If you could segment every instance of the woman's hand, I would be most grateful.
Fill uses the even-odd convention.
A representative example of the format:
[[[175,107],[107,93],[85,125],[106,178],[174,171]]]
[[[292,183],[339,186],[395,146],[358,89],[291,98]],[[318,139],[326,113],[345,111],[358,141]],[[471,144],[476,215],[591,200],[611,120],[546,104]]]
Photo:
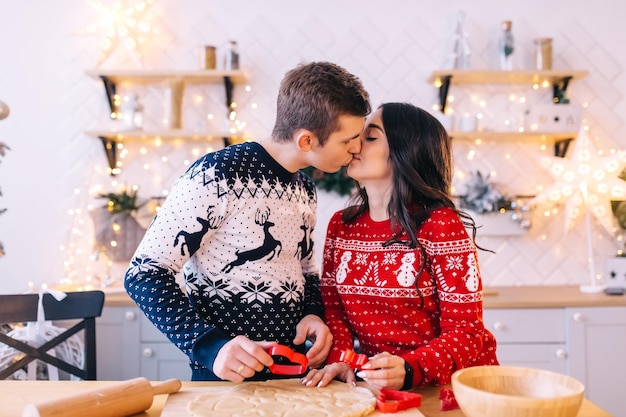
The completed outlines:
[[[370,358],[369,361],[362,366],[362,370],[358,371],[355,375],[372,385],[379,388],[384,388],[398,390],[403,387],[406,374],[405,366],[405,362],[403,358],[386,352],[382,352]]]
[[[337,379],[352,385],[356,385],[356,378],[352,369],[346,364],[342,362],[338,362],[336,363],[330,364],[321,369],[312,369],[302,380],[302,384],[311,387],[322,387],[328,385],[333,379]]]

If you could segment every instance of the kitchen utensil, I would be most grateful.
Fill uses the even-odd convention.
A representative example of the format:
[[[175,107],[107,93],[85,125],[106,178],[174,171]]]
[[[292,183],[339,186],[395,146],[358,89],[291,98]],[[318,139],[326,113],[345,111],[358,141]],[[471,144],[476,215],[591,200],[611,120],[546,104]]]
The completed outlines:
[[[455,372],[452,377],[452,386],[456,400],[465,416],[470,417],[520,417],[524,416],[543,417],[573,417],[577,415],[582,403],[584,390],[583,384],[571,377],[555,372],[523,367],[499,366],[477,366],[462,369]]]
[[[153,385],[145,378],[139,377],[93,390],[54,400],[35,404],[28,404],[24,409],[22,417],[76,417],[88,415],[96,415],[100,417],[120,417],[135,414],[146,410],[151,407],[154,395],[175,393],[181,389],[181,381],[177,379],[170,379]]]
[[[383,413],[394,413],[407,409],[421,406],[422,396],[421,394],[402,391],[393,390],[382,388],[379,392],[377,399],[377,409]]]
[[[350,349],[346,349],[341,352],[340,357],[340,361],[348,364],[352,369],[357,370],[361,370],[362,365],[368,362],[368,357],[363,354],[358,354],[354,351]]]
[[[290,375],[301,375],[307,371],[308,364],[308,360],[305,355],[295,352],[290,348],[283,345],[278,344],[271,346],[268,350],[269,354],[274,357],[275,363],[268,368],[273,374]],[[289,364],[275,362],[278,361],[285,360],[281,358],[284,358],[290,362]]]

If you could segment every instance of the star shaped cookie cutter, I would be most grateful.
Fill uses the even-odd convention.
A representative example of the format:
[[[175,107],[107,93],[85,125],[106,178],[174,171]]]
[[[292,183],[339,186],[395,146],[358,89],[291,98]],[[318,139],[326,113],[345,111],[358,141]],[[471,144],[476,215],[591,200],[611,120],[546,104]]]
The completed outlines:
[[[357,354],[354,350],[346,349],[341,352],[339,360],[342,362],[347,363],[352,369],[357,370],[361,370],[362,365],[364,365],[370,359],[364,354]]]
[[[377,399],[377,409],[383,413],[394,413],[407,409],[421,406],[422,396],[421,394],[402,391],[393,390],[382,388],[379,392]]]
[[[290,348],[283,345],[278,344],[270,346],[268,350],[269,355],[274,357],[275,363],[269,367],[270,372],[274,374],[287,375],[300,375],[306,372],[308,368],[308,358],[303,354],[295,352]],[[285,358],[289,363],[276,363],[278,361],[284,362]]]

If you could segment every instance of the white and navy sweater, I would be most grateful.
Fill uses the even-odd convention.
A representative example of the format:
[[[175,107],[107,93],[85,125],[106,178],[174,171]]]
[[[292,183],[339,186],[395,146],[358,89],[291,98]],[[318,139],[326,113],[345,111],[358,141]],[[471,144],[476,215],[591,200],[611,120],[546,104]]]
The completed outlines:
[[[301,172],[291,173],[275,161],[260,144],[252,142],[228,147],[200,158],[176,181],[169,195],[148,229],[133,258],[125,277],[126,290],[151,322],[190,358],[193,380],[216,380],[212,367],[216,354],[225,343],[236,335],[244,335],[255,341],[273,341],[302,350],[292,344],[297,323],[308,313],[323,317],[318,270],[313,252],[313,233],[316,217],[317,199],[313,181]],[[184,272],[186,295],[174,279],[181,268]]]

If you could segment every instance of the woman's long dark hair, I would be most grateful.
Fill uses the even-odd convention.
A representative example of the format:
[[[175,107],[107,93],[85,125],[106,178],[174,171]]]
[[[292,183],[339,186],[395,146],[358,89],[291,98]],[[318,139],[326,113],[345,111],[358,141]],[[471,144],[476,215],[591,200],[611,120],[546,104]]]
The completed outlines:
[[[481,249],[475,242],[476,226],[472,217],[456,207],[451,197],[452,163],[451,141],[445,129],[437,119],[428,112],[409,103],[386,103],[381,105],[383,128],[387,137],[393,173],[393,187],[388,209],[394,235],[384,243],[384,247],[397,242],[420,250],[425,260],[425,251],[417,238],[417,232],[433,210],[442,207],[450,208],[458,214],[465,227],[471,230],[471,237],[477,247]],[[359,186],[356,192],[351,196],[350,206],[343,214],[343,221],[352,222],[368,209],[368,197],[365,188]],[[418,276],[426,266],[423,261]],[[403,238],[404,233],[409,238]]]

